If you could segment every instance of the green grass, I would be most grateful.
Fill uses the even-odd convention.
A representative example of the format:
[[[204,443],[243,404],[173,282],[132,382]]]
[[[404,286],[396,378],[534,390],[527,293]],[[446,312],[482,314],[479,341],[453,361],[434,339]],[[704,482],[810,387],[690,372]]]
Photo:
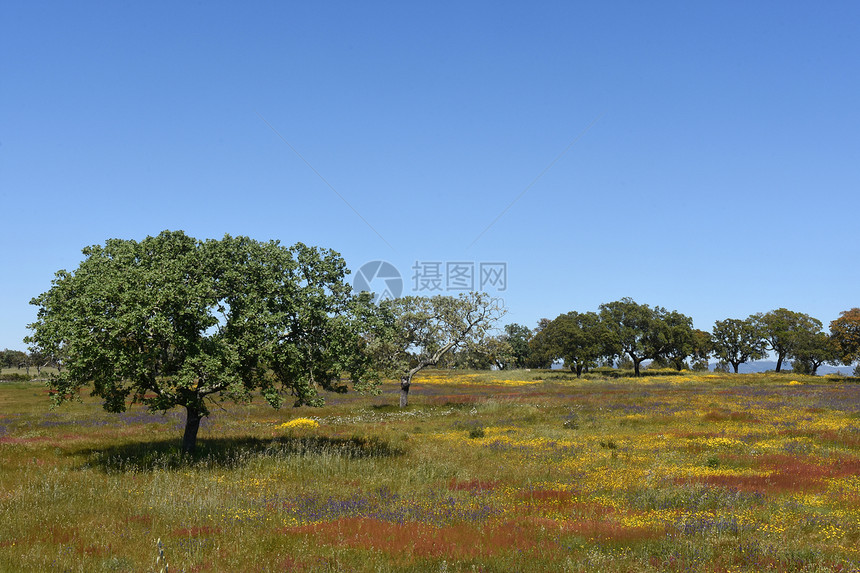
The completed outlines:
[[[397,409],[398,385],[386,384],[382,396],[332,395],[326,408],[273,410],[262,404],[218,406],[202,426],[198,453],[189,460],[178,453],[183,420],[178,411],[160,417],[135,408],[122,416],[105,413],[94,398],[49,411],[47,389],[39,383],[0,383],[0,571],[155,571],[159,539],[171,571],[850,571],[860,569],[860,388],[850,380],[782,374],[724,375],[676,374],[635,379],[576,378],[536,370],[499,373],[430,372],[415,378],[407,410]],[[278,426],[298,416],[317,419],[320,428],[289,430]]]

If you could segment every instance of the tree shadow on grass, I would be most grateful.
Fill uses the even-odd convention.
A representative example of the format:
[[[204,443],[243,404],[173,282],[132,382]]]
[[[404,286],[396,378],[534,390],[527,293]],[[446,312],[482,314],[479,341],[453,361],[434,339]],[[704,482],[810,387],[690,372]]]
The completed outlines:
[[[320,436],[286,436],[272,439],[248,437],[198,439],[196,453],[183,456],[178,440],[164,440],[144,442],[131,442],[105,448],[89,448],[70,452],[71,455],[86,457],[85,467],[95,467],[107,473],[138,472],[148,472],[157,470],[196,469],[231,469],[243,466],[254,460],[265,458],[274,460],[298,457],[331,457],[352,459],[369,458],[387,458],[403,455],[403,450],[375,437],[364,437],[336,438]]]

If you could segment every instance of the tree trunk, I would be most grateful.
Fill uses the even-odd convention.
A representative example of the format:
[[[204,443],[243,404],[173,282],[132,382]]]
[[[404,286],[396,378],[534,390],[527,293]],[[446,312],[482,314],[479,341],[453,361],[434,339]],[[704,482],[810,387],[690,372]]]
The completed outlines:
[[[783,362],[784,356],[785,355],[779,353],[776,367],[775,372],[779,373],[781,371],[781,367]]]
[[[400,406],[402,409],[408,405],[408,394],[411,383],[411,376],[405,376],[401,378]]]
[[[731,362],[731,363],[733,367],[735,375],[736,374],[738,373],[739,364],[741,364],[738,362]]]
[[[182,450],[183,454],[193,454],[196,448],[197,435],[200,423],[202,417],[199,411],[195,408],[187,406],[186,424],[182,444]]]
[[[634,358],[633,360],[634,364],[634,376],[639,378],[640,374],[640,363],[645,359],[638,359]]]
[[[583,367],[582,365],[576,365],[575,370],[577,379],[578,378],[580,378],[582,373]]]

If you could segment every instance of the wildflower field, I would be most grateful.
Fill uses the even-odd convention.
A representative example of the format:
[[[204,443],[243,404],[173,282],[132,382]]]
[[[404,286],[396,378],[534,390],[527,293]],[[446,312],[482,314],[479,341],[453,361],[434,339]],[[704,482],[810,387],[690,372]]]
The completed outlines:
[[[201,426],[199,453],[189,461],[178,454],[184,415],[180,410],[157,416],[138,409],[119,415],[105,413],[94,398],[49,411],[47,391],[40,383],[0,383],[0,571],[157,571],[167,562],[171,571],[860,571],[860,386],[855,380],[782,374],[670,374],[637,378],[576,378],[559,371],[464,373],[435,371],[415,377],[408,409],[397,409],[398,385],[385,384],[381,396],[330,395],[326,407],[273,410],[261,403],[217,406]]]

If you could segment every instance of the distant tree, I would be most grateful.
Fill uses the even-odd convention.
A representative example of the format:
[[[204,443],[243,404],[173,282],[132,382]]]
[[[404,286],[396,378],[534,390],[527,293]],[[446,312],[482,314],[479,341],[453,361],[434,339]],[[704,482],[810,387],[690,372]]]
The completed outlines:
[[[721,321],[716,321],[712,335],[712,346],[714,355],[720,358],[722,362],[731,364],[736,374],[740,364],[752,360],[763,358],[766,352],[766,344],[762,337],[756,322],[751,319],[742,320],[738,319],[728,319]]]
[[[488,370],[492,368],[503,370],[513,367],[514,357],[511,346],[504,334],[494,336],[488,336],[479,344],[469,344],[464,348],[448,355],[453,355],[453,363],[456,368],[479,370]]]
[[[761,335],[771,349],[777,356],[776,372],[780,372],[783,362],[787,357],[791,357],[803,337],[821,331],[822,322],[808,315],[783,308],[780,308],[766,313],[758,313],[751,318],[757,322]]]
[[[713,344],[710,333],[699,329],[693,329],[692,334],[692,351],[691,355],[693,359],[692,369],[704,371],[708,370],[708,360],[713,352]]]
[[[832,342],[834,346],[835,360],[841,361],[844,365],[849,365],[860,360],[860,308],[853,308],[849,310],[840,312],[840,317],[830,323],[830,329]]]
[[[523,325],[513,323],[504,326],[505,334],[501,337],[509,344],[512,357],[512,361],[510,366],[514,368],[526,368],[529,362],[530,354],[529,342],[533,336],[532,330]]]
[[[490,358],[494,367],[500,370],[514,368],[518,368],[517,356],[511,343],[509,338],[505,335],[498,336],[489,338],[484,350]]]
[[[640,364],[645,360],[662,357],[671,358],[676,361],[683,355],[679,363],[690,354],[692,335],[692,324],[689,318],[675,311],[670,312],[660,306],[652,308],[645,304],[639,304],[628,297],[621,300],[600,305],[600,319],[610,333],[611,346],[615,354],[626,354],[632,360],[635,376],[640,376]]]
[[[486,342],[489,331],[507,311],[486,294],[473,292],[456,297],[439,295],[432,297],[409,296],[382,302],[382,309],[390,318],[391,322],[384,340],[376,353],[377,360],[386,370],[400,374],[400,407],[408,406],[408,395],[413,377],[424,368],[436,366],[446,353],[483,346]]]
[[[799,335],[792,353],[792,370],[798,373],[816,375],[818,369],[823,363],[838,361],[838,349],[833,339],[827,334],[823,332],[812,333],[806,332]]]
[[[29,358],[26,352],[6,348],[0,354],[0,366],[7,368],[27,368],[29,365]]]
[[[580,313],[573,311],[559,316],[551,322],[537,334],[536,338],[540,337],[544,352],[552,361],[561,359],[579,378],[584,371],[596,366],[600,358],[611,352],[611,334],[601,322],[599,317],[595,312]]]
[[[37,350],[33,350],[28,355],[28,363],[36,368],[37,374],[41,374],[42,368],[49,366],[51,363],[51,359],[42,353]]]
[[[655,319],[659,321],[657,326],[665,331],[665,346],[658,356],[666,358],[667,362],[680,372],[684,367],[686,358],[695,352],[695,344],[694,331],[692,327],[692,319],[676,311],[664,311],[655,313]]]
[[[167,231],[140,241],[114,239],[82,250],[85,258],[75,272],[59,271],[50,290],[31,300],[38,308],[38,317],[27,340],[35,350],[49,356],[66,356],[63,371],[50,380],[55,405],[77,397],[82,387],[93,384],[92,394],[103,398],[106,411],[123,412],[131,403],[141,403],[153,411],[165,411],[179,405],[187,410],[182,452],[194,452],[201,418],[209,414],[209,403],[218,400],[249,401],[258,390],[271,406],[280,407],[284,394],[292,394],[296,405],[321,405],[316,388],[340,392],[347,390],[340,377],[348,374],[357,389],[371,389],[373,380],[362,334],[372,314],[369,296],[353,297],[342,258],[336,253],[299,244],[287,249],[276,242],[261,243],[242,236],[201,242],[180,232]]]
[[[637,303],[628,297],[621,300],[600,305],[600,317],[602,321],[610,331],[614,348],[614,354],[626,354],[632,362],[635,376],[640,376],[640,363],[649,358],[653,358],[658,355],[657,350],[650,343],[654,326],[653,313],[652,309],[646,305]]]
[[[531,368],[551,368],[554,360],[548,341],[547,337],[541,334],[553,320],[546,318],[541,318],[538,322],[529,341],[529,356],[527,366]]]

